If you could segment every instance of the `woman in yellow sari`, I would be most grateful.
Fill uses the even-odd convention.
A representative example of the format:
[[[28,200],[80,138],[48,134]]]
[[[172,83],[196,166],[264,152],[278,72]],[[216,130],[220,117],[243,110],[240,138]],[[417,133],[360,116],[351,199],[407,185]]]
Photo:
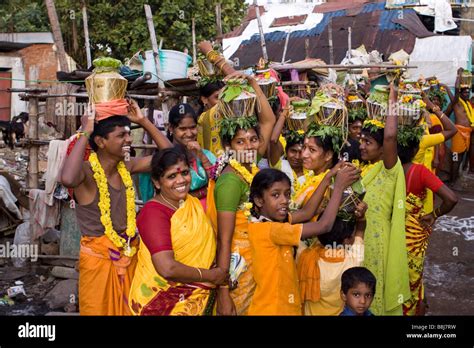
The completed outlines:
[[[222,268],[212,268],[215,259],[216,247],[215,235],[202,207],[198,199],[189,195],[191,176],[186,154],[176,147],[155,153],[152,162],[152,181],[158,193],[144,206],[137,220],[137,225],[142,239],[138,256],[138,263],[131,287],[129,298],[129,307],[134,315],[201,315],[212,314],[214,302],[216,285],[225,283],[227,276]]]
[[[425,301],[423,281],[424,261],[426,251],[428,244],[428,239],[432,231],[432,226],[438,217],[451,211],[457,203],[457,197],[439,178],[423,165],[414,163],[413,159],[420,145],[420,140],[424,129],[417,128],[402,127],[399,131],[400,135],[398,142],[398,151],[403,167],[406,179],[406,243],[408,259],[411,298],[403,304],[403,315],[425,315]],[[428,188],[442,199],[442,204],[432,212],[427,212],[423,205],[423,200],[426,196]]]

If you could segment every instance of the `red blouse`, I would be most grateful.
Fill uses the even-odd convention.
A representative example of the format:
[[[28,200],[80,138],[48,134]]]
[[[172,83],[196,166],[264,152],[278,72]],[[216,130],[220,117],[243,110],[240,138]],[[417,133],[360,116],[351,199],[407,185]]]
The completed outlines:
[[[406,174],[406,190],[407,194],[412,193],[418,196],[420,196],[424,191],[427,188],[436,193],[441,187],[443,183],[440,179],[422,164],[412,164],[407,173]]]
[[[155,201],[148,201],[141,210],[137,219],[137,225],[140,236],[151,255],[163,251],[172,250],[171,231],[171,218],[175,211],[164,205]]]

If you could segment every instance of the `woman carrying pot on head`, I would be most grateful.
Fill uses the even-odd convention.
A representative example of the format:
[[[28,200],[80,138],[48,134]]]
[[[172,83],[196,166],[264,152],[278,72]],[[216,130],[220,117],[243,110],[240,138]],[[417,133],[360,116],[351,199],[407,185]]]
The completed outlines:
[[[214,169],[214,165],[216,161],[216,157],[209,151],[201,148],[197,140],[197,116],[193,108],[188,104],[182,103],[174,106],[169,113],[169,135],[174,145],[182,145],[186,151],[187,156],[189,160],[191,177],[190,194],[199,199],[206,211],[206,201],[208,184],[209,178]]]
[[[141,243],[138,255],[138,263],[131,287],[129,301],[130,309],[134,315],[212,315],[216,285],[226,282],[227,272],[220,268],[211,268],[215,260],[216,244],[215,235],[198,199],[188,194],[191,183],[191,171],[186,154],[179,148],[174,147],[155,153],[152,160],[152,179],[157,193],[142,209],[137,219],[137,226],[140,233]]]
[[[246,315],[256,286],[252,276],[252,266],[250,246],[248,238],[248,219],[250,213],[245,204],[248,200],[249,188],[253,178],[258,170],[256,164],[259,156],[263,156],[266,152],[275,121],[275,117],[265,96],[254,78],[245,74],[235,73],[228,76],[227,79],[245,79],[256,94],[258,117],[246,115],[234,115],[239,117],[224,117],[220,124],[220,134],[222,143],[227,153],[231,153],[231,159],[218,164],[214,196],[216,210],[211,219],[217,228],[217,266],[230,272],[230,281],[229,286],[219,286],[217,301],[217,315]],[[208,204],[211,205],[211,199],[208,197]]]
[[[323,126],[313,123],[309,127],[305,135],[303,148],[302,152],[303,168],[308,171],[305,175],[305,179],[304,183],[295,189],[292,199],[297,208],[304,206],[310,198],[312,194],[317,188],[328,171],[337,164],[340,150],[342,143],[342,136],[340,131],[337,127],[329,126]],[[316,215],[313,219],[314,221],[317,217]]]
[[[397,95],[392,82],[390,89],[388,111],[385,124],[376,120],[366,120],[363,125],[360,148],[361,158],[364,163],[361,167],[362,182],[366,190],[364,201],[369,205],[366,215],[367,223],[365,239],[364,266],[370,270],[377,278],[377,291],[371,306],[371,311],[376,315],[402,315],[402,304],[410,298],[410,293],[405,234],[405,179],[402,165],[398,157],[397,148],[397,131],[398,119],[395,108],[397,101]]]

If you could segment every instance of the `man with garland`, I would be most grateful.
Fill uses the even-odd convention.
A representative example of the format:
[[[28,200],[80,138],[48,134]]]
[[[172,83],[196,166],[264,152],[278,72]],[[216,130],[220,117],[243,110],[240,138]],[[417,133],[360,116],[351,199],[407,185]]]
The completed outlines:
[[[474,127],[474,112],[470,103],[470,86],[462,86],[460,85],[463,68],[459,68],[455,86],[455,95],[454,99],[448,107],[446,111],[446,115],[450,115],[451,111],[454,111],[455,117],[455,124],[458,131],[452,140],[453,163],[451,169],[451,185],[455,184],[459,174],[459,169],[464,157],[464,153],[468,153],[471,141],[471,137],[472,127]],[[465,161],[469,161],[468,157]],[[471,172],[474,169],[470,168]]]
[[[61,180],[64,186],[74,189],[74,197],[77,203],[76,208],[77,221],[82,234],[79,264],[79,307],[81,315],[130,315],[127,299],[136,264],[136,255],[139,239],[136,234],[135,195],[131,174],[151,171],[151,156],[139,158],[129,158],[132,139],[130,135],[130,121],[140,125],[149,133],[159,149],[173,146],[166,138],[143,114],[135,101],[131,101],[128,107],[128,116],[115,115],[103,118],[97,122],[94,111],[90,111],[82,117],[82,130],[78,135],[78,139],[65,163],[62,171]],[[93,150],[88,161],[83,160],[88,142]]]

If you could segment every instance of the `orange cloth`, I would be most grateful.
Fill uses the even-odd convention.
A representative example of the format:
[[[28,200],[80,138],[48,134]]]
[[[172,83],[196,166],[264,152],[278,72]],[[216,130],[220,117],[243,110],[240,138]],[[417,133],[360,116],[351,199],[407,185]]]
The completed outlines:
[[[298,246],[302,231],[302,224],[292,225],[288,223],[270,222],[250,222],[248,230],[253,262],[253,275],[257,285],[248,313],[250,315],[302,315],[301,301],[299,294],[296,267],[293,255],[293,247]]]
[[[106,102],[99,103],[95,104],[96,116],[96,121],[100,121],[109,117],[119,115],[128,115],[128,107],[129,105],[126,99],[117,99]]]
[[[455,125],[458,130],[458,131],[454,136],[452,139],[452,145],[451,149],[453,153],[462,153],[468,150],[470,145],[470,140],[472,129],[471,127],[467,127],[457,124]]]
[[[106,235],[99,237],[82,237],[79,262],[79,307],[81,315],[131,315],[128,304],[128,296],[137,261],[137,256],[135,255],[131,258],[122,255],[116,262],[111,259],[111,253],[116,253],[120,254],[117,249]],[[138,238],[132,242],[133,247],[138,245]]]
[[[343,262],[345,258],[345,254],[343,249],[335,251],[334,253],[332,249],[327,249],[317,242],[310,247],[304,250],[301,254],[298,263],[298,275],[300,282],[301,301],[311,301],[315,302],[320,300],[320,271],[318,262],[320,258],[327,262],[336,263]]]

